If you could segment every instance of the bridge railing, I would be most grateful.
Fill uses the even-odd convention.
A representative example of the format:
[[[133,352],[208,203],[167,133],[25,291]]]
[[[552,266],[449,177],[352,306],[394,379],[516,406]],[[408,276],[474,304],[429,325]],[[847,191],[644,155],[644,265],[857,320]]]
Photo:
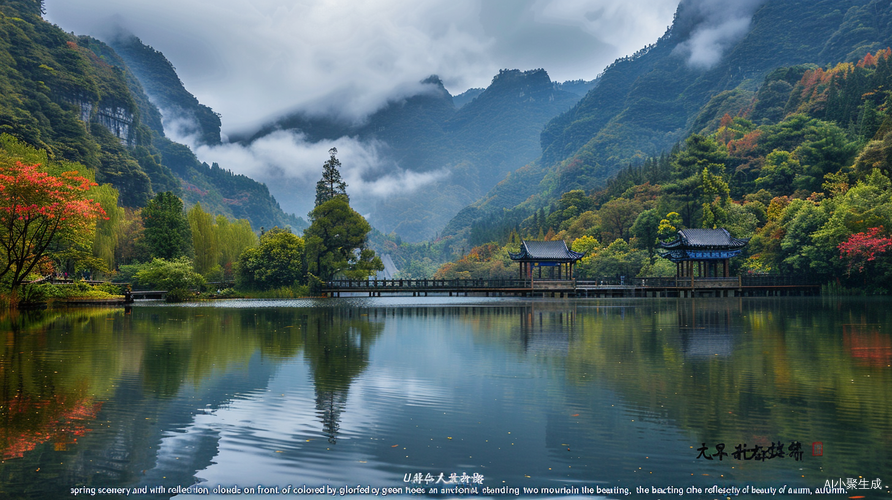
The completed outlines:
[[[820,284],[811,277],[798,275],[797,276],[785,275],[741,275],[740,279],[742,286],[816,286]]]
[[[693,278],[689,277],[609,277],[575,280],[575,287],[580,288],[615,287],[677,288],[703,288],[749,286],[811,286],[817,283],[803,276],[744,275],[739,277],[697,277]],[[415,279],[357,280],[343,279],[327,281],[326,288],[333,290],[392,290],[396,289],[409,291],[422,289],[427,290],[440,289],[444,290],[469,289],[531,289],[533,284],[545,285],[551,282],[565,284],[574,280],[564,280],[494,279],[476,278],[474,279]]]
[[[613,287],[621,286],[632,287],[663,288],[707,288],[745,286],[765,286],[769,287],[782,286],[810,286],[817,285],[817,282],[806,277],[798,276],[763,275],[744,275],[728,277],[694,277],[692,282],[692,277],[636,277],[628,278],[610,277],[591,279],[577,279],[577,287],[582,288]]]
[[[583,288],[606,287],[669,287],[690,286],[690,278],[662,277],[601,277],[589,279],[578,279],[576,282],[578,287]]]
[[[480,278],[478,279],[399,279],[377,280],[354,280],[344,279],[327,281],[326,287],[332,289],[359,289],[363,290],[388,289],[405,289],[410,291],[414,289],[465,289],[476,288],[480,289],[491,288],[495,289],[502,288],[531,288],[531,280],[515,279],[488,279]]]

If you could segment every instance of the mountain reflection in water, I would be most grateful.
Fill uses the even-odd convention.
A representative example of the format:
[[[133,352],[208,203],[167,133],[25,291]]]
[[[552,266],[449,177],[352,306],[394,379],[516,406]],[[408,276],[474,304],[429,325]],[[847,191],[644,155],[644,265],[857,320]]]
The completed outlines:
[[[128,314],[118,309],[50,311],[5,316],[0,322],[7,339],[0,351],[0,423],[0,497],[37,499],[67,496],[73,487],[302,485],[353,484],[400,487],[415,473],[482,475],[486,486],[557,487],[576,483],[627,488],[649,484],[822,486],[827,478],[880,478],[891,469],[892,431],[890,349],[892,334],[889,300],[753,299],[609,300],[425,299],[386,298],[315,301],[238,301],[180,306],[141,303]],[[727,449],[796,440],[808,451],[799,462],[788,457],[759,461],[698,459],[697,448],[725,443]],[[812,442],[822,442],[825,456],[810,456]]]

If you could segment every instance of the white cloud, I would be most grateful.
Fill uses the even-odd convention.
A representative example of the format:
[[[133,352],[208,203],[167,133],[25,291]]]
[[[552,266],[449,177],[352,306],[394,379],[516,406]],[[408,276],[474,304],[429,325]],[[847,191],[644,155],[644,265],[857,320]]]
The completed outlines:
[[[299,2],[271,0],[46,0],[47,19],[67,30],[104,38],[125,29],[160,51],[173,63],[186,88],[202,102],[222,114],[224,138],[295,110],[358,122],[387,103],[424,90],[420,81],[436,73],[454,95],[472,87],[486,87],[500,69],[546,69],[554,81],[594,78],[610,62],[657,40],[670,22],[678,0],[432,0],[421,2],[402,0],[303,0]],[[164,125],[170,138],[191,146],[199,159],[265,183],[284,210],[304,216],[313,206],[315,185],[330,147],[337,146],[350,196],[358,210],[371,210],[378,201],[426,187],[448,176],[446,169],[423,172],[407,171],[387,158],[382,144],[349,138],[310,144],[301,133],[278,131],[246,146],[227,143],[216,147],[198,146],[187,136],[190,124],[169,119]]]
[[[449,176],[446,168],[430,172],[416,172],[405,170],[386,158],[381,150],[387,146],[375,141],[362,141],[349,137],[342,137],[337,140],[313,143],[307,141],[305,136],[299,132],[279,130],[260,138],[248,145],[229,143],[215,146],[197,145],[194,136],[177,135],[178,131],[190,129],[187,123],[174,121],[165,123],[167,135],[173,140],[188,145],[200,160],[209,164],[216,162],[225,168],[265,183],[285,211],[303,216],[313,208],[316,183],[321,176],[323,163],[329,158],[328,149],[336,146],[341,164],[341,175],[347,184],[352,203],[359,209],[370,208],[383,199],[410,193]]]
[[[765,0],[742,0],[731,3],[720,0],[695,0],[685,4],[685,8],[681,15],[689,16],[694,25],[690,30],[690,34],[687,39],[677,46],[676,51],[686,57],[688,66],[707,70],[717,64],[730,46],[742,38],[748,32],[753,14]]]
[[[316,0],[289,2],[278,0],[46,0],[47,18],[65,29],[102,38],[120,25],[169,57],[190,92],[223,116],[224,131],[230,133],[254,126],[271,117],[296,109],[334,111],[341,116],[361,117],[410,90],[414,84],[432,74],[438,74],[453,93],[487,85],[500,68],[546,69],[554,80],[591,79],[615,59],[656,40],[670,22],[677,0],[432,0],[418,3],[405,0],[344,1]]]

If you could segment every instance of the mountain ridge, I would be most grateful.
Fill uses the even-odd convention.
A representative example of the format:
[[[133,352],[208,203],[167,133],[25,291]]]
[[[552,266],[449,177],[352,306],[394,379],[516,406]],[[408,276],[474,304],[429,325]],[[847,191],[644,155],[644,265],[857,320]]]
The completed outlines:
[[[542,155],[519,184],[520,176],[505,179],[472,206],[484,213],[515,207],[513,192],[534,192],[521,203],[533,210],[557,199],[563,193],[574,189],[593,190],[604,186],[608,179],[624,166],[661,153],[683,138],[697,121],[703,107],[722,92],[755,92],[772,69],[806,63],[829,64],[862,57],[865,53],[892,45],[892,15],[875,0],[854,1],[826,0],[815,2],[799,0],[761,2],[751,17],[749,28],[742,38],[729,47],[715,66],[705,69],[688,66],[680,50],[697,26],[696,14],[698,1],[687,0],[680,3],[673,24],[657,42],[639,55],[619,59],[601,74],[597,85],[571,109],[550,121],[541,134]],[[468,224],[451,224],[454,232],[466,229]],[[536,181],[534,190],[528,185]]]
[[[354,195],[351,199],[374,226],[385,233],[395,233],[408,241],[432,239],[461,208],[476,200],[509,172],[535,158],[539,153],[539,135],[543,126],[551,117],[568,108],[581,97],[577,94],[561,90],[542,68],[528,71],[504,70],[495,75],[490,85],[458,108],[437,75],[420,82],[428,87],[427,91],[391,102],[359,123],[348,123],[342,120],[313,117],[304,113],[294,113],[269,123],[252,135],[232,138],[244,146],[278,131],[300,132],[311,143],[346,137],[378,145],[383,161],[395,169],[413,174],[434,174],[435,180],[415,192],[403,192],[384,199],[366,199]],[[576,88],[587,83],[568,83]]]

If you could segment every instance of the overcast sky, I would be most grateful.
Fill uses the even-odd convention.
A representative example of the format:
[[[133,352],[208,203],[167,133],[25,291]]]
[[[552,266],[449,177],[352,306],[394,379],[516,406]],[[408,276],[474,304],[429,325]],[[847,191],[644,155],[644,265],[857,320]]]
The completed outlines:
[[[439,75],[453,95],[472,87],[486,87],[499,69],[546,69],[553,80],[592,79],[610,62],[657,40],[671,22],[678,0],[264,0],[46,0],[46,19],[69,31],[103,37],[121,25],[161,52],[174,64],[187,89],[222,115],[224,132],[238,131],[297,108],[365,115],[433,73]]]
[[[124,28],[171,60],[188,91],[222,115],[224,136],[246,131],[295,110],[360,120],[390,102],[421,91],[420,81],[436,73],[454,96],[472,87],[487,87],[500,69],[545,69],[554,81],[595,78],[609,63],[656,41],[671,23],[679,0],[135,0],[46,0],[46,19],[69,31],[105,39]],[[418,189],[451,175],[448,164],[433,172],[415,173],[380,154],[381,144],[345,137],[322,143],[309,143],[299,131],[279,131],[245,146],[229,143],[214,147],[197,145],[194,137],[180,135],[176,122],[165,119],[166,135],[191,147],[199,159],[265,182],[284,210],[302,215],[312,208],[314,186],[331,146],[337,147],[353,205],[365,215],[381,200]],[[687,0],[684,17],[690,29],[676,50],[692,67],[706,69],[717,63],[730,46],[747,32],[753,12],[765,0]]]

